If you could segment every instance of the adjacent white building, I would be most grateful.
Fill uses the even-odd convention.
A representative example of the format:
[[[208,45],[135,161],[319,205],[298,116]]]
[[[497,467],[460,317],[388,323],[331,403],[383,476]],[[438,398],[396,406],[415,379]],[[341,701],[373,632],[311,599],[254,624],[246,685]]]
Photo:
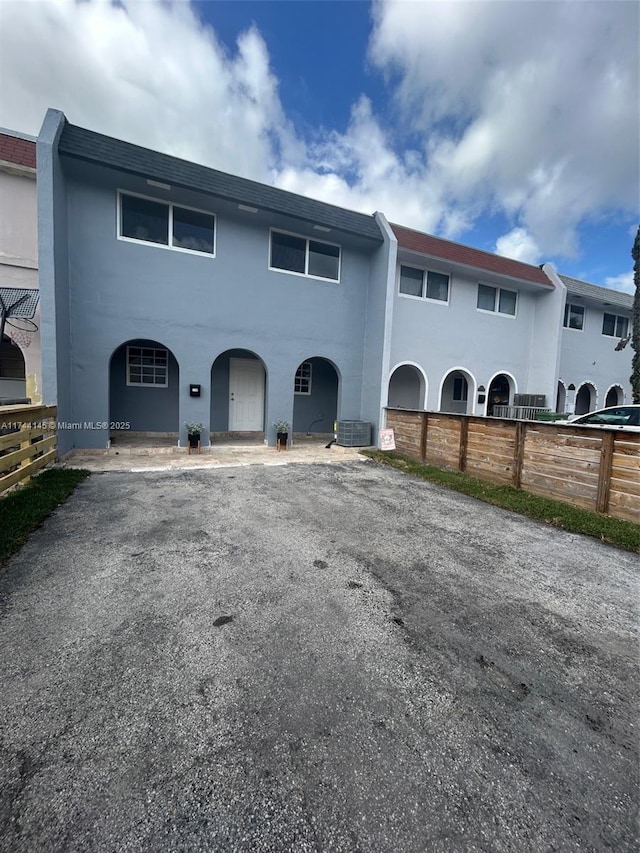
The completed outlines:
[[[560,275],[567,289],[563,319],[557,400],[557,411],[580,414],[631,400],[631,348],[628,343],[622,346],[621,342],[628,341],[631,330],[633,299],[631,295]]]
[[[3,129],[0,133],[0,298],[9,303],[20,297],[20,291],[27,290],[38,291],[37,198],[36,185],[36,143],[35,138]],[[27,398],[36,403],[42,400],[40,339],[39,330],[34,333],[18,329],[8,321],[0,345],[0,402]],[[33,318],[35,326],[40,326],[39,305]]]

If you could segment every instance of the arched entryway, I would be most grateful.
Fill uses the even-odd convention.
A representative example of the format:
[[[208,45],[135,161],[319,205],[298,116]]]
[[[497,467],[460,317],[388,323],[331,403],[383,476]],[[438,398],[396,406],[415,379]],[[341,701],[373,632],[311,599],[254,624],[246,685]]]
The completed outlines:
[[[392,407],[420,410],[425,407],[426,393],[426,380],[423,372],[417,365],[406,363],[398,366],[392,372],[389,381],[387,406]]]
[[[333,433],[338,416],[338,405],[340,377],[335,364],[323,357],[310,357],[297,366],[294,381],[293,433],[318,433],[328,435]]]
[[[556,402],[556,407],[555,409],[556,413],[565,413],[566,409],[567,391],[565,386],[562,381],[558,381],[557,389]]]
[[[0,403],[4,400],[21,400],[26,398],[26,374],[25,361],[21,348],[7,336],[3,335],[0,347]]]
[[[213,363],[211,371],[211,403],[210,416],[211,432],[224,433],[228,432],[249,434],[257,438],[263,438],[265,426],[266,372],[264,363],[256,353],[245,349],[231,349],[219,354]]]
[[[624,402],[624,393],[622,387],[618,385],[613,385],[608,390],[605,399],[604,408],[622,405]]]
[[[578,415],[584,414],[596,410],[596,388],[590,383],[583,383],[578,389],[575,400],[575,414]]]
[[[515,390],[515,384],[512,377],[504,373],[501,373],[494,376],[489,385],[487,396],[487,416],[493,416],[495,406],[507,406],[511,404]]]
[[[461,368],[456,368],[446,375],[441,386],[439,410],[444,412],[468,414],[472,413],[476,385],[475,380],[469,372]]]
[[[168,433],[177,437],[179,430],[179,366],[172,352],[163,343],[150,339],[132,339],[119,346],[112,354],[109,367],[109,419],[112,424],[129,424],[121,428],[128,432]]]

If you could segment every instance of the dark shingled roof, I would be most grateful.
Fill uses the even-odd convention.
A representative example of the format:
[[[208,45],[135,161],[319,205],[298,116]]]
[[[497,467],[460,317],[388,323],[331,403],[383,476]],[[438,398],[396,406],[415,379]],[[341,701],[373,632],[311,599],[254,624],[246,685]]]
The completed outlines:
[[[421,233],[399,225],[391,224],[392,229],[398,240],[399,247],[432,257],[506,276],[528,282],[553,288],[553,284],[541,268],[503,257],[427,234]]]
[[[8,162],[17,165],[24,166],[34,169],[36,168],[36,143],[33,141],[2,132],[0,134],[0,161]]]
[[[560,277],[567,287],[568,294],[569,294],[608,303],[625,309],[631,311],[633,304],[633,296],[630,294],[595,285],[564,275],[560,275]]]
[[[373,216],[355,212],[222,172],[103,135],[66,123],[59,142],[59,150],[61,154],[164,182],[171,185],[207,193],[226,200],[245,204],[262,210],[286,215],[382,243],[382,234]]]

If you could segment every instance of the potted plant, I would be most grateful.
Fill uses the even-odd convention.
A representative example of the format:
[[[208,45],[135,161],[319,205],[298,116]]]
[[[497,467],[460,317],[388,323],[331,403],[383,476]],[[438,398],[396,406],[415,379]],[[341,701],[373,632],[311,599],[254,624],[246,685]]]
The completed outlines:
[[[185,422],[187,432],[189,448],[197,448],[200,446],[201,434],[205,429],[205,425],[200,422]]]
[[[276,435],[277,441],[276,445],[278,448],[282,446],[287,447],[288,440],[289,422],[281,419],[274,422],[273,425],[276,430]]]

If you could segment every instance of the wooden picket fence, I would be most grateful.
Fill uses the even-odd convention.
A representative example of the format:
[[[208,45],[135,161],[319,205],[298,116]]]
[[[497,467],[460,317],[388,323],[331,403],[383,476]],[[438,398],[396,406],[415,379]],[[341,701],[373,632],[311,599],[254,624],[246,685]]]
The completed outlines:
[[[34,473],[57,459],[56,407],[37,405],[0,406],[0,495],[15,485],[28,482]]]
[[[386,426],[394,429],[397,450],[410,457],[435,466],[456,469],[493,482],[509,484],[540,496],[552,498],[622,519],[640,523],[640,434],[616,430],[562,425],[533,421],[522,421],[400,409],[386,409]]]

